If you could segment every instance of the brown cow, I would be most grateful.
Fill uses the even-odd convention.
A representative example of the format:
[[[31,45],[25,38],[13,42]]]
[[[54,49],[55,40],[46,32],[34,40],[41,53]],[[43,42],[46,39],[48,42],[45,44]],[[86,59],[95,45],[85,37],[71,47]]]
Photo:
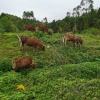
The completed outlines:
[[[48,28],[46,26],[42,25],[37,25],[35,29],[41,31],[48,33]]]
[[[64,33],[63,40],[63,44],[66,45],[66,42],[71,41],[73,44],[75,36],[74,34],[66,33],[65,35]]]
[[[82,45],[83,43],[83,41],[81,37],[75,37],[73,43],[74,41],[74,47],[76,44],[77,47]]]
[[[26,57],[22,58],[17,58],[13,59],[12,63],[12,67],[13,71],[17,71],[17,69],[22,68],[30,68],[30,67],[34,69],[36,66],[36,64],[34,63],[32,63],[32,58]]]
[[[18,35],[16,36],[19,38],[20,44],[20,50],[21,50],[23,46],[24,48],[25,43],[27,46],[33,46],[35,49],[38,48],[44,51],[45,50],[45,46],[41,43],[39,39],[35,38],[32,38],[24,36],[19,37]]]
[[[31,25],[24,25],[24,31],[26,31],[26,30],[34,32],[35,31],[35,27],[34,27]]]

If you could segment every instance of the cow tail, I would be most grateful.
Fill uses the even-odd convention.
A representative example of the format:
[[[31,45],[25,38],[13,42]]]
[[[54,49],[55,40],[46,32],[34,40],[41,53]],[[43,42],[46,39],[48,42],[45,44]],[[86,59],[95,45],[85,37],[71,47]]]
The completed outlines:
[[[19,41],[20,43],[21,41],[21,37],[20,39],[19,35],[15,35],[18,37]]]
[[[20,44],[20,51],[22,47],[22,42],[20,37],[18,36],[20,35],[15,35],[18,37]]]

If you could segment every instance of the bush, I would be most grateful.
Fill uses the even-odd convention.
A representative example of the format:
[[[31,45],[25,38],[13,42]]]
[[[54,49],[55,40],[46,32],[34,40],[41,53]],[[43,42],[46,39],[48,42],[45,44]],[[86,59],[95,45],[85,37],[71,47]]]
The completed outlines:
[[[50,35],[54,33],[52,29],[48,29],[48,31]]]
[[[100,35],[100,30],[96,28],[91,28],[89,29],[84,30],[80,33],[85,34],[91,34],[96,35]]]
[[[40,38],[44,36],[46,34],[41,31],[37,31],[35,34],[36,37]]]
[[[11,70],[12,68],[11,69],[12,64],[10,60],[9,62],[9,60],[0,58],[0,71],[6,72]]]
[[[5,32],[13,32],[18,31],[18,29],[13,23],[10,19],[9,21],[9,18],[5,16],[6,17],[1,18],[0,22],[2,25]]]
[[[4,27],[0,24],[0,33],[4,33],[5,31]]]
[[[90,33],[94,35],[100,35],[100,30],[96,28],[90,28],[89,30],[89,34]]]

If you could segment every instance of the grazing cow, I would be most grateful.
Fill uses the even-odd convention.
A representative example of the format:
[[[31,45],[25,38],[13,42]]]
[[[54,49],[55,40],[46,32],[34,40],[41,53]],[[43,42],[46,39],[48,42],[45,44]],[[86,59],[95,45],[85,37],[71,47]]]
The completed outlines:
[[[26,31],[26,30],[34,32],[35,31],[35,27],[34,27],[31,25],[24,25],[24,31]]]
[[[82,45],[83,43],[83,41],[81,37],[75,37],[73,43],[74,41],[74,47],[76,44],[77,47]]]
[[[22,68],[30,68],[30,67],[34,69],[35,69],[36,65],[35,63],[32,63],[32,58],[26,57],[22,58],[17,58],[13,59],[12,63],[12,67],[13,71],[17,71],[17,69]]]
[[[44,51],[45,50],[45,46],[41,43],[39,39],[35,38],[32,38],[24,36],[19,37],[18,35],[16,36],[19,38],[20,44],[20,50],[21,50],[23,46],[24,48],[25,43],[27,46],[33,46],[35,49],[38,48]]]
[[[66,45],[66,42],[71,41],[73,44],[75,36],[76,35],[67,33],[65,35],[64,33],[63,40],[63,44]]]
[[[48,28],[46,26],[42,25],[37,25],[35,29],[41,31],[48,33]]]

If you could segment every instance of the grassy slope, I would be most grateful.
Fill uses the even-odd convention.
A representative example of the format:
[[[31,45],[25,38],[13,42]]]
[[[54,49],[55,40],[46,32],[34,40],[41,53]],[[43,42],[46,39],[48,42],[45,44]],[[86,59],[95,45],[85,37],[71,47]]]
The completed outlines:
[[[62,34],[56,34],[48,36],[49,35],[38,34],[42,35],[41,40],[46,46],[50,46],[49,47],[48,49],[47,47],[45,52],[41,51],[32,51],[34,50],[30,47],[26,47],[21,51],[19,51],[19,43],[15,33],[10,33],[8,34],[0,35],[0,58],[0,100],[34,100],[32,99],[39,100],[85,100],[83,99],[89,100],[93,99],[94,100],[99,100],[100,98],[100,62],[99,64],[100,58],[100,38],[99,36],[89,35],[84,34],[82,36],[84,40],[84,46],[79,48],[67,47],[69,46],[63,47],[62,42]],[[13,58],[18,57],[22,57],[24,56],[29,56],[33,58],[36,63],[37,61],[37,66],[36,70],[32,71],[31,69],[22,71],[17,73],[11,72],[11,62]],[[24,87],[25,85],[25,90],[20,89],[16,89],[17,85],[20,85],[21,83]],[[26,33],[27,36],[33,36],[33,33],[27,32],[29,33]],[[24,33],[19,33],[19,35],[20,35]]]

